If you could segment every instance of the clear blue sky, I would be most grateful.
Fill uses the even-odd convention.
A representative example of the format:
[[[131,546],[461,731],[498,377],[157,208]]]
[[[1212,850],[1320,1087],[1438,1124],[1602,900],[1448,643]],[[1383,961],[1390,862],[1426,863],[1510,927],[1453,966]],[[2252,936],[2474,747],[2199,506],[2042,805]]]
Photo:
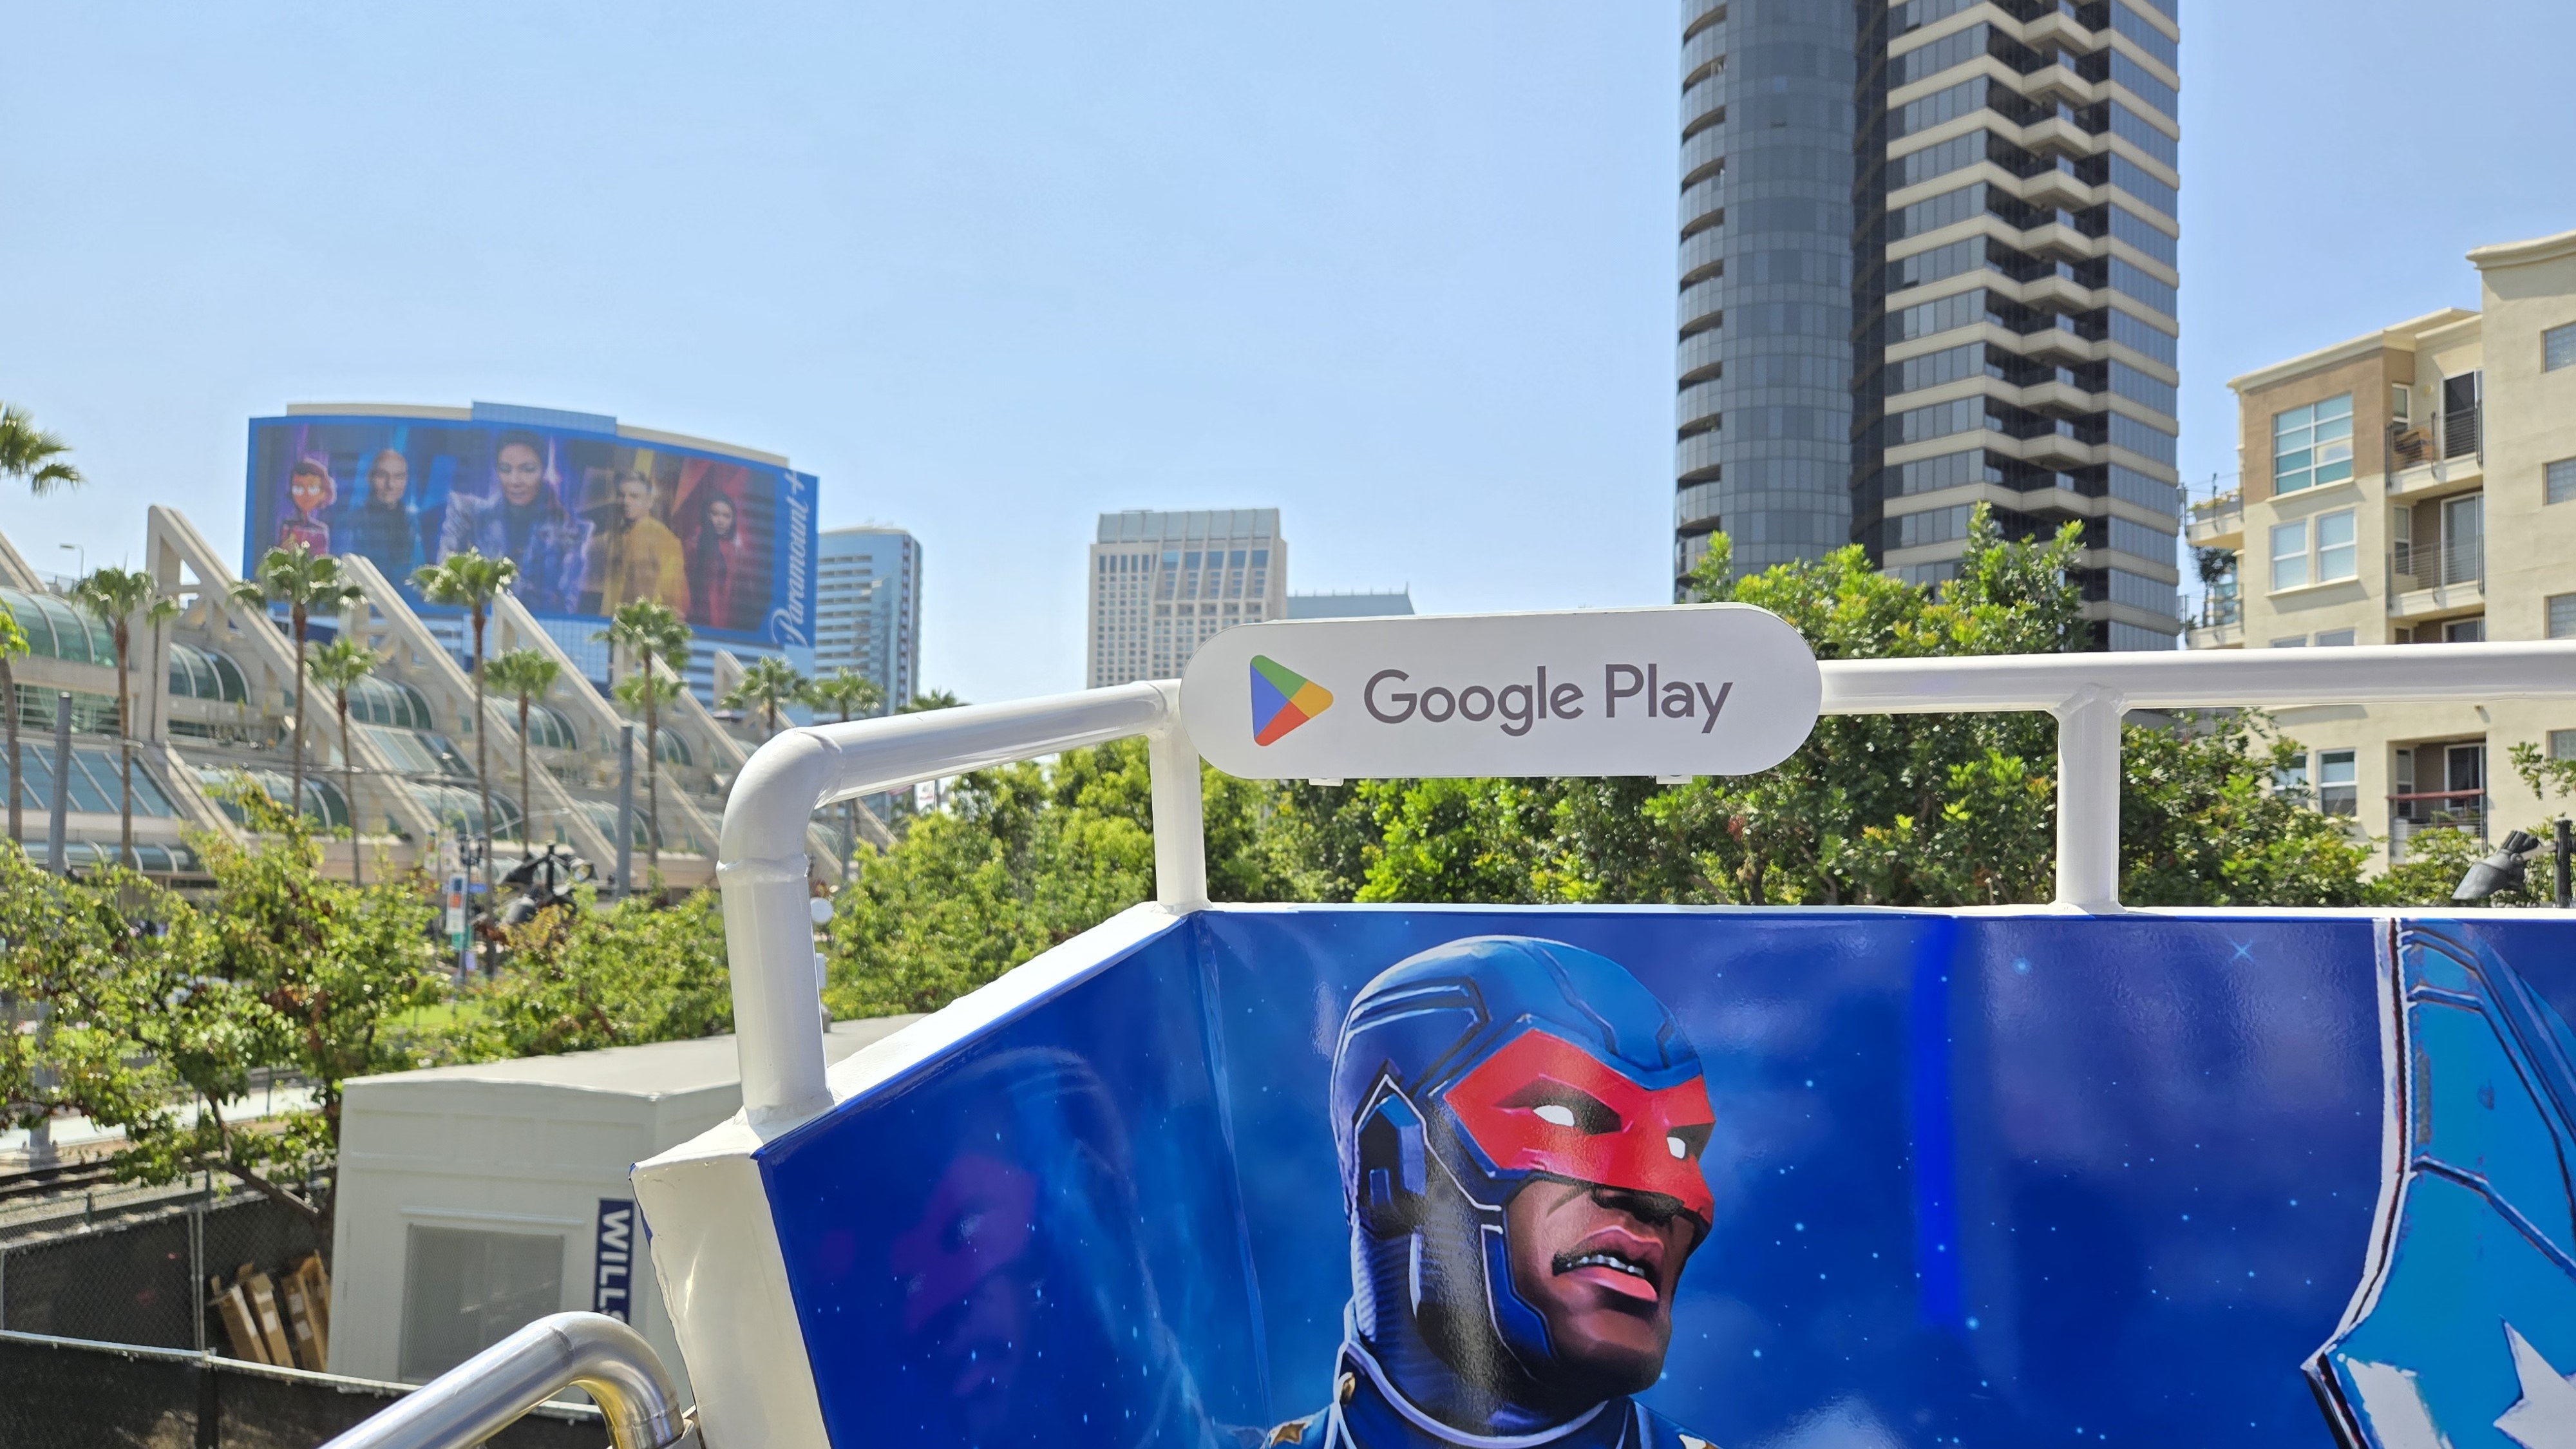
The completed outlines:
[[[925,677],[983,700],[1078,686],[1082,547],[1099,509],[1280,505],[1299,589],[1410,583],[1427,610],[1657,602],[1666,595],[1679,26],[1670,0],[1042,4],[227,6],[14,6],[0,66],[0,393],[72,439],[93,486],[61,502],[0,497],[0,526],[43,568],[140,558],[144,504],[176,502],[226,549],[239,537],[245,420],[298,400],[503,401],[570,408],[783,452],[825,481],[824,523],[901,523],[928,547]],[[2229,375],[2438,306],[2476,303],[2467,247],[2576,228],[2567,57],[2576,54],[2576,6],[2524,0],[2437,7],[2380,0],[2186,0],[2185,475],[2234,469]]]

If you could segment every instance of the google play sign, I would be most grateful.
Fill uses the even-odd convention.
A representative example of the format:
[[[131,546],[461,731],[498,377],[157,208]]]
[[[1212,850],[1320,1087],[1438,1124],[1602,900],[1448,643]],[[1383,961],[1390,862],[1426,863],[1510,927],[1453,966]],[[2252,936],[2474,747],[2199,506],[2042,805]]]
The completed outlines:
[[[1813,728],[1822,694],[1821,673],[1800,635],[1776,615],[1747,605],[1715,604],[1625,610],[1264,622],[1225,630],[1199,649],[1184,674],[1181,709],[1194,746],[1221,769],[1248,778],[1743,774],[1767,768],[1789,755]]]

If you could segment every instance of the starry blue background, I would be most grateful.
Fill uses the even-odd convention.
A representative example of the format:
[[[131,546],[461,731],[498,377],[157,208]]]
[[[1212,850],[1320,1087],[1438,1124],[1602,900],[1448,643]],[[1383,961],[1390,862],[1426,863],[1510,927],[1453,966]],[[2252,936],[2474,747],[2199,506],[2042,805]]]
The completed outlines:
[[[970,1141],[1022,1163],[1040,1186],[1033,1239],[1045,1264],[1013,1315],[1013,1400],[1048,1423],[1267,1425],[1321,1406],[1348,1293],[1348,1252],[1324,1097],[1332,1040],[1352,993],[1394,961],[1457,936],[1504,932],[1557,938],[1619,960],[1672,1007],[1706,1060],[1720,1126],[1706,1157],[1720,1221],[1684,1276],[1667,1373],[1647,1402],[1722,1445],[2328,1444],[2300,1365],[2333,1332],[2362,1267],[2378,1182],[2382,1101],[2377,992],[2385,924],[2356,916],[2219,918],[1641,909],[1334,908],[1224,908],[1191,917],[1003,1024],[962,1053],[857,1101],[764,1151],[783,1248],[837,1443],[997,1443],[1030,1425],[959,1410],[954,1364],[930,1371],[882,1246],[921,1222],[925,1187]],[[2567,1013],[2574,923],[2469,924]]]

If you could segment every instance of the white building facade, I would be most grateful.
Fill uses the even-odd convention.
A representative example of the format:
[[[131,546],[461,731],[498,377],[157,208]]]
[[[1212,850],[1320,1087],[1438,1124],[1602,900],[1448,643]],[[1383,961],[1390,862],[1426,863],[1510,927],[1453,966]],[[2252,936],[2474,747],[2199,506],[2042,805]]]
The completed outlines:
[[[1287,546],[1280,532],[1280,510],[1268,508],[1169,512],[1137,510],[1100,514],[1096,539],[1089,551],[1089,621],[1087,685],[1096,688],[1140,680],[1177,677],[1197,647],[1217,632],[1234,624],[1287,617]]]

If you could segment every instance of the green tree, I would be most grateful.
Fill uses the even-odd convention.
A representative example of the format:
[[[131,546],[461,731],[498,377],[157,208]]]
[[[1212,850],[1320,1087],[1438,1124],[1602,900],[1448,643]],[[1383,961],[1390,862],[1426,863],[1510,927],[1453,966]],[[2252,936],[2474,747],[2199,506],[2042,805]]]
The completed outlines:
[[[488,719],[485,670],[485,633],[491,606],[515,581],[519,567],[513,559],[487,557],[471,547],[434,564],[425,565],[415,571],[412,581],[429,603],[466,609],[470,628],[474,715],[472,725],[481,832],[485,839],[484,870],[488,890],[492,873],[488,842],[499,834],[491,800],[487,753]]]
[[[18,699],[11,660],[29,653],[30,643],[7,603],[0,601],[0,720],[5,720],[5,736],[8,839],[23,843],[23,782]]]
[[[657,723],[660,711],[677,703],[686,688],[677,678],[664,673],[637,672],[618,682],[612,692],[620,703],[643,717],[646,723],[647,761],[647,837],[648,869],[658,871],[658,854],[661,841],[658,812],[659,737]]]
[[[404,1066],[386,1026],[393,1017],[438,1000],[437,961],[428,941],[431,907],[412,883],[363,888],[327,879],[305,819],[244,782],[233,792],[257,835],[249,846],[208,834],[192,839],[216,884],[199,906],[120,867],[74,882],[35,870],[15,847],[0,852],[0,989],[47,1007],[56,1026],[40,1049],[28,1038],[0,1039],[0,1101],[16,1122],[72,1111],[126,1134],[116,1167],[126,1179],[161,1183],[212,1170],[253,1188],[328,1228],[330,1201],[306,1189],[336,1158],[343,1084],[349,1077]],[[262,1068],[301,1076],[316,1100],[266,1130],[252,1130],[226,1116]]]
[[[489,661],[486,672],[491,685],[516,700],[519,775],[521,783],[520,809],[522,854],[528,854],[529,823],[535,808],[529,750],[529,728],[532,705],[546,698],[561,676],[561,666],[553,657],[535,647],[510,650]]]
[[[340,637],[313,654],[308,667],[314,682],[327,691],[333,700],[339,730],[345,802],[349,822],[352,882],[363,885],[362,816],[356,782],[356,771],[349,719],[349,693],[381,663],[381,656],[350,637]]]
[[[337,558],[315,553],[301,540],[267,551],[253,577],[236,584],[232,592],[237,602],[263,612],[280,605],[287,608],[296,661],[291,747],[292,809],[300,814],[305,809],[304,798],[307,675],[310,619],[316,614],[335,615],[361,602],[364,594],[346,575]]]
[[[657,871],[660,836],[658,817],[659,714],[663,706],[677,702],[680,692],[678,678],[657,675],[656,661],[686,660],[692,632],[675,611],[658,601],[639,599],[619,606],[611,616],[610,626],[593,637],[608,643],[631,662],[631,676],[616,688],[620,700],[641,711],[646,731],[649,829],[648,866]]]
[[[34,496],[42,497],[58,488],[78,488],[85,480],[74,465],[67,461],[69,446],[58,436],[37,428],[27,410],[0,402],[0,476],[26,483]]]
[[[707,1036],[732,1030],[731,995],[720,901],[715,892],[701,890],[666,911],[637,896],[603,908],[587,895],[571,908],[551,907],[510,932],[511,969],[478,992],[472,1030],[475,1056],[546,1054]]]
[[[899,706],[895,712],[904,714],[959,707],[965,703],[951,691],[942,689],[917,693],[908,701]]]
[[[120,859],[129,869],[139,864],[133,845],[132,804],[133,735],[130,678],[133,624],[138,620],[156,630],[178,614],[178,602],[160,594],[152,577],[144,571],[101,567],[80,580],[72,589],[72,602],[109,629],[116,661],[120,779]]]
[[[782,705],[805,701],[810,681],[785,660],[770,655],[754,660],[734,687],[723,695],[720,702],[727,709],[760,711],[764,721],[764,740],[774,737],[778,730],[778,712]]]

